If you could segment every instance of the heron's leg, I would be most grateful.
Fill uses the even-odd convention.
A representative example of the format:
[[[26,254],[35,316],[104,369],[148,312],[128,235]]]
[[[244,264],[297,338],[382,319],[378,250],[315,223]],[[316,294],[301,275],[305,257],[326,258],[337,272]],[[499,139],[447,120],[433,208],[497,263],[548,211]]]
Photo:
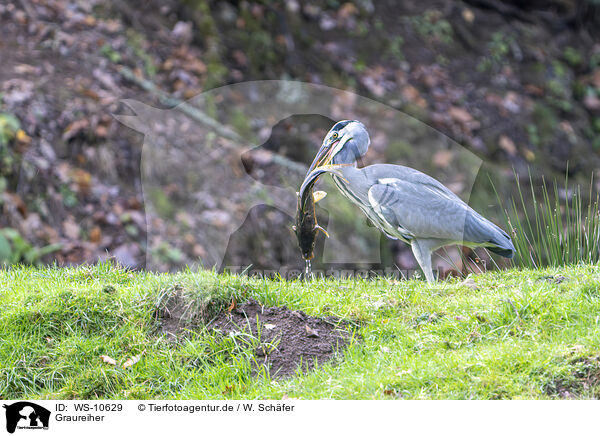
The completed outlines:
[[[434,278],[432,269],[431,258],[432,252],[437,243],[436,241],[424,239],[416,240],[416,239],[411,242],[411,247],[414,255],[423,272],[425,275],[427,282],[431,283],[434,282]]]

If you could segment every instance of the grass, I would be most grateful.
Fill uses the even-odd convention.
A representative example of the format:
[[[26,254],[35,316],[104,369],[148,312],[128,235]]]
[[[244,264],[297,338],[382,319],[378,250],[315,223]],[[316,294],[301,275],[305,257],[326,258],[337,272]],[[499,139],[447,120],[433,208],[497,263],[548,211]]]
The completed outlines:
[[[295,398],[377,399],[406,398],[444,399],[553,398],[562,394],[582,398],[600,397],[598,351],[600,347],[600,268],[586,265],[538,270],[510,270],[473,276],[474,282],[467,285],[455,279],[431,286],[419,281],[321,279],[310,282],[253,279],[234,275],[220,275],[204,271],[169,274],[131,272],[109,263],[73,268],[40,268],[17,266],[0,270],[0,399],[62,399],[280,399],[285,395]],[[355,339],[337,362],[322,364],[316,371],[281,380],[271,379],[266,371],[253,372],[253,351],[261,339],[244,335],[221,338],[196,323],[200,316],[206,319],[226,308],[233,295],[240,301],[252,297],[266,305],[286,305],[314,316],[338,316],[355,325]],[[175,342],[161,333],[156,314],[178,292],[186,302],[190,331]],[[126,370],[121,365],[129,357],[143,354],[139,362]],[[100,354],[113,357],[120,363],[114,367],[101,361]]]
[[[517,267],[535,268],[547,266],[555,267],[582,263],[597,264],[600,260],[600,213],[598,192],[594,196],[593,181],[591,179],[588,196],[583,195],[580,185],[570,185],[567,176],[561,189],[555,179],[551,190],[544,179],[536,190],[531,174],[529,174],[529,193],[520,182],[519,177],[515,174],[516,184],[518,191],[517,199],[513,198],[509,210],[503,208],[505,224],[512,238],[516,251],[512,264]],[[499,204],[503,204],[499,195],[494,187]]]

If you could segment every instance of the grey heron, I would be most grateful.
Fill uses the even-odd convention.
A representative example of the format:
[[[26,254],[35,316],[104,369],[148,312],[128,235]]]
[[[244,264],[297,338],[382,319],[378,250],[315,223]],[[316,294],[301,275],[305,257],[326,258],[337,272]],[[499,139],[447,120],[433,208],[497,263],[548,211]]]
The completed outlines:
[[[370,137],[364,125],[357,120],[344,120],[336,123],[326,135],[321,146],[310,167],[309,172],[332,164],[337,165],[346,164],[335,173],[331,173],[335,184],[342,194],[359,207],[374,225],[389,237],[408,243],[428,282],[434,281],[431,263],[432,252],[444,246],[457,244],[472,247],[483,247],[504,257],[512,258],[515,250],[510,236],[496,225],[483,217],[437,180],[413,168],[389,164],[375,164],[361,168],[357,168],[357,160],[366,153],[370,144]]]

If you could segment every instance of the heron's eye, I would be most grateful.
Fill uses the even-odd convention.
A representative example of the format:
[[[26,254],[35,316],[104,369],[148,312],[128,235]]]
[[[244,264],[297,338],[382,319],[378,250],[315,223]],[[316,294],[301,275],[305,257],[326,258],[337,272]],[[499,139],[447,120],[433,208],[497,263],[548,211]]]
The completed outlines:
[[[332,134],[332,139],[336,139],[338,138],[338,134],[339,133],[335,132]]]

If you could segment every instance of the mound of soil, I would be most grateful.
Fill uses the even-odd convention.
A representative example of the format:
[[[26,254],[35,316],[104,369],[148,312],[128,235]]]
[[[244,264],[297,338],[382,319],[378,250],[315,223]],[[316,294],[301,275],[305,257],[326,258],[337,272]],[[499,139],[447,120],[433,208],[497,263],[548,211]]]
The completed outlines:
[[[286,307],[265,307],[253,299],[230,311],[221,314],[207,326],[212,329],[217,329],[226,334],[233,332],[247,332],[258,338],[260,329],[260,345],[255,351],[258,363],[263,364],[269,368],[271,377],[278,378],[294,375],[300,366],[304,372],[314,368],[316,362],[322,364],[330,360],[350,342],[351,332],[347,325],[335,317],[320,318],[312,317],[301,311],[293,311]]]
[[[597,388],[600,384],[600,355],[589,357],[580,357],[573,360],[570,363],[574,368],[570,375],[555,380],[546,386],[544,390],[549,395],[567,399],[578,398],[585,398],[589,397],[591,392],[593,398],[598,399]]]

